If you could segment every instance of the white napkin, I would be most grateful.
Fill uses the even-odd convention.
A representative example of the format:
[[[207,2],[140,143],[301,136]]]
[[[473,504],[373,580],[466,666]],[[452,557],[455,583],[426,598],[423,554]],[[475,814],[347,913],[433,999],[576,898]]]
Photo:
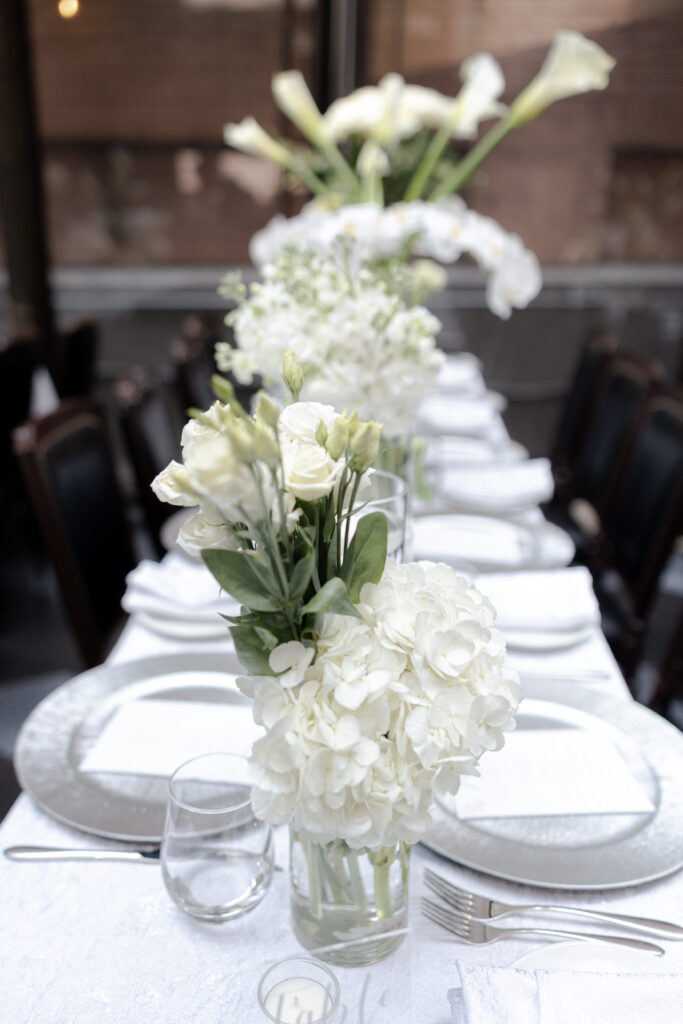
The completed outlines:
[[[484,567],[490,565],[514,569],[520,566],[527,555],[531,542],[526,533],[514,524],[499,520],[473,516],[417,516],[412,525],[411,556],[413,560],[430,560]]]
[[[453,1013],[452,1024],[598,1024],[672,1024],[680,1019],[683,1005],[683,974],[570,972],[560,970],[532,972],[510,967],[493,967],[473,963],[457,962],[462,988],[451,990],[448,995]]]
[[[555,729],[521,729],[506,735],[505,746],[494,754],[481,757],[479,778],[464,777],[457,795],[452,799],[456,815],[461,819],[624,813],[645,813],[653,810],[652,804],[621,754],[604,735],[574,728]]]
[[[484,465],[444,469],[439,475],[437,486],[442,495],[455,503],[487,511],[506,511],[539,504],[550,499],[554,491],[554,483],[549,460],[544,457],[510,464]]]
[[[161,563],[144,560],[127,576],[127,589],[122,600],[122,607],[128,614],[137,614],[141,612],[158,616],[186,621],[206,621],[216,619],[217,613],[235,614],[239,607],[238,603],[221,591],[219,585],[203,563],[194,564],[177,553],[167,554]]]
[[[499,419],[499,409],[488,393],[479,398],[475,398],[437,394],[425,400],[418,409],[417,418],[417,430],[432,434],[455,434],[479,437],[488,437],[494,429]]]
[[[588,570],[582,566],[547,571],[535,571],[508,573],[492,573],[479,576],[475,584],[493,604],[497,612],[497,626],[502,630],[574,631],[590,625],[600,625],[599,606],[593,590],[592,578]]]
[[[140,699],[119,707],[79,766],[81,772],[106,772],[169,777],[178,766],[193,757],[217,751],[249,755],[253,743],[264,731],[253,723],[250,705],[163,699]]]
[[[452,392],[472,394],[479,394],[486,390],[479,361],[472,353],[463,352],[449,355],[439,371],[437,382],[437,390],[443,392]]]

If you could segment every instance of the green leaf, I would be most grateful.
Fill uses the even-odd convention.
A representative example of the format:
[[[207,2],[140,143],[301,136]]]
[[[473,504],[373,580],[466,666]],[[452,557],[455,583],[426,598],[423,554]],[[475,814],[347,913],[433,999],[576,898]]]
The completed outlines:
[[[384,513],[374,512],[362,517],[359,521],[356,530],[347,550],[341,570],[341,576],[347,585],[349,598],[354,603],[358,602],[362,586],[368,582],[377,583],[381,578],[385,566],[387,551],[388,521]]]
[[[258,637],[267,651],[272,651],[280,642],[279,638],[272,632],[265,627],[255,626],[253,628]]]
[[[269,650],[265,646],[257,630],[249,626],[232,626],[230,630],[239,661],[248,673],[263,675],[274,675],[268,662]]]
[[[327,581],[321,589],[301,610],[303,614],[318,614],[328,612],[359,617],[359,614],[349,599],[344,581],[337,576]]]
[[[290,604],[298,601],[304,594],[310,582],[315,563],[315,551],[311,550],[307,555],[299,560],[295,565],[289,582]]]
[[[246,552],[217,549],[207,549],[202,551],[202,557],[205,563],[223,589],[249,608],[258,611],[276,611],[282,608],[281,598],[275,594],[276,584],[270,568],[256,556]]]

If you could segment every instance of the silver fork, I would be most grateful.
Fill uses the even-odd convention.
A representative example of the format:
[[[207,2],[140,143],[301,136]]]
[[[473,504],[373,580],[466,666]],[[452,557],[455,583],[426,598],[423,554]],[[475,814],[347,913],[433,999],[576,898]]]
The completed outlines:
[[[499,939],[528,935],[535,935],[585,941],[597,941],[625,946],[652,953],[658,956],[664,955],[664,951],[661,947],[643,940],[601,934],[547,929],[539,927],[525,928],[498,928],[487,924],[459,911],[443,906],[423,897],[421,903],[421,908],[423,915],[454,935],[462,942],[472,945],[491,943]]]
[[[560,914],[607,922],[624,928],[635,929],[669,940],[683,940],[683,927],[669,922],[603,911],[544,904],[532,905],[511,905],[498,902],[457,887],[426,867],[424,874],[425,882],[427,886],[453,908],[479,920],[499,920],[508,916],[531,912]]]

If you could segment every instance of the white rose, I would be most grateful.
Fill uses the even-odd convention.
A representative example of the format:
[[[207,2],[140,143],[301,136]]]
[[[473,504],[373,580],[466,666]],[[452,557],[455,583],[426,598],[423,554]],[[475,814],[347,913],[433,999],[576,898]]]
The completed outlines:
[[[344,465],[332,459],[327,450],[317,444],[301,444],[291,441],[282,447],[282,457],[284,476],[284,487],[295,497],[305,501],[315,501],[332,493],[338,482]]]
[[[297,402],[284,408],[279,418],[278,427],[281,443],[289,441],[313,445],[317,444],[316,433],[321,421],[329,432],[337,418],[337,414],[332,406],[316,402]]]
[[[177,544],[191,556],[199,556],[202,550],[213,548],[229,550],[235,550],[238,546],[234,536],[224,523],[214,522],[202,512],[198,512],[183,523],[177,537]]]
[[[564,30],[556,33],[544,63],[539,73],[514,101],[509,112],[509,121],[514,127],[534,118],[555,101],[592,90],[603,90],[607,86],[610,72],[616,62],[602,47],[577,32]]]

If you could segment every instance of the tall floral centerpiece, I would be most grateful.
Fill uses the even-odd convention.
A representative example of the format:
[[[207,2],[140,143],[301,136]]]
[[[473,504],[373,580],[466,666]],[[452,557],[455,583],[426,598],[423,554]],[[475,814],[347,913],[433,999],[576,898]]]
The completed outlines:
[[[380,426],[323,404],[298,400],[303,382],[300,364],[288,353],[283,377],[295,401],[282,410],[264,393],[259,395],[253,416],[244,412],[224,378],[213,379],[218,401],[189,421],[182,434],[183,463],[171,463],[156,479],[152,487],[162,500],[199,509],[181,532],[179,543],[201,555],[221,587],[241,603],[240,613],[228,620],[236,650],[248,674],[237,683],[253,701],[254,718],[265,730],[252,751],[253,805],[257,817],[275,824],[289,824],[291,836],[291,902],[294,931],[306,948],[335,947],[321,954],[339,963],[369,963],[386,955],[401,941],[406,919],[410,848],[430,826],[430,808],[437,793],[456,792],[462,773],[476,774],[479,757],[502,746],[504,730],[512,728],[519,699],[518,679],[505,663],[504,645],[491,604],[449,566],[424,562],[402,565],[386,559],[387,520],[365,503],[365,492],[379,444]]]
[[[277,105],[299,132],[302,142],[273,138],[251,117],[224,129],[228,145],[279,165],[290,185],[305,186],[313,198],[297,217],[276,217],[251,240],[250,256],[265,278],[246,299],[227,287],[223,293],[239,302],[238,312],[231,317],[239,354],[222,353],[223,365],[245,380],[251,372],[272,376],[274,356],[290,346],[306,365],[309,392],[343,408],[352,378],[367,396],[373,397],[385,421],[385,436],[409,433],[417,404],[436,384],[433,346],[425,345],[414,386],[403,390],[405,401],[398,428],[396,410],[385,410],[391,364],[398,365],[398,377],[417,354],[409,331],[418,316],[422,325],[429,323],[422,312],[405,317],[406,337],[400,334],[401,315],[385,333],[386,313],[376,322],[371,292],[381,288],[414,305],[445,285],[447,278],[441,266],[469,255],[486,276],[486,301],[493,314],[505,319],[534,299],[543,285],[538,260],[517,235],[505,231],[495,220],[472,211],[457,194],[499,142],[561,98],[606,87],[614,61],[599,45],[572,31],[559,31],[538,74],[508,107],[500,101],[506,88],[502,69],[489,53],[476,54],[461,64],[462,89],[454,98],[404,81],[399,74],[388,74],[375,86],[363,87],[335,101],[322,115],[298,70],[274,75],[273,94]],[[329,334],[335,319],[327,309],[335,300],[348,308],[350,298],[357,300],[348,328],[339,332],[337,343]],[[357,378],[359,349],[375,348],[383,371]],[[321,315],[316,330],[305,332],[302,305],[306,296]],[[404,275],[386,272],[388,261],[412,263],[413,288]],[[273,315],[277,295],[287,293],[282,314]],[[340,271],[339,249],[347,252],[347,276]],[[366,302],[367,315],[361,328],[357,314]],[[293,320],[291,337],[287,330],[286,314]],[[324,358],[331,357],[331,369],[324,370]]]

